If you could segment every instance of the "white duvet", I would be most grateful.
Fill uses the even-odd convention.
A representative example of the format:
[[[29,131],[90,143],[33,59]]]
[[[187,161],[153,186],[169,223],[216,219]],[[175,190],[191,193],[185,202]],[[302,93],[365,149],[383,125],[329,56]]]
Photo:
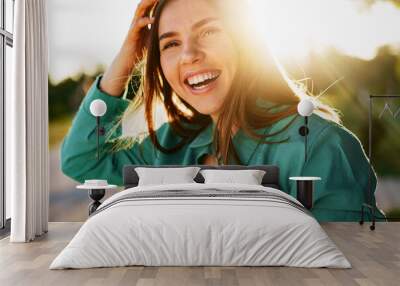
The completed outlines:
[[[135,265],[156,266],[280,266],[350,268],[350,264],[341,252],[330,239],[313,216],[295,205],[300,203],[290,196],[276,189],[252,185],[224,184],[200,184],[195,183],[158,186],[144,186],[128,189],[112,196],[101,205],[96,213],[87,220],[72,240],[50,265],[50,269],[108,267]],[[196,191],[205,193],[211,189],[218,191],[243,191],[250,190],[261,191],[284,198],[280,200],[249,197],[199,197],[181,196],[125,200],[120,198],[136,195],[140,192],[178,190]],[[293,204],[284,203],[285,199]]]

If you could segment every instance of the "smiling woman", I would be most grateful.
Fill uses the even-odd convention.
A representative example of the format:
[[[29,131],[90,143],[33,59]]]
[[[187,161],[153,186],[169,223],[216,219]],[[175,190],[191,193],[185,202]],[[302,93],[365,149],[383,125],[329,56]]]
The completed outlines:
[[[295,84],[289,81],[255,33],[247,12],[246,1],[234,0],[201,0],[197,1],[181,0],[143,0],[139,5],[127,36],[113,63],[103,76],[98,78],[86,96],[70,130],[62,145],[62,168],[65,174],[81,182],[91,178],[108,179],[110,183],[121,185],[123,165],[130,164],[165,165],[224,164],[237,164],[246,165],[271,164],[280,166],[280,185],[284,191],[292,195],[296,193],[294,186],[289,184],[288,177],[295,175],[309,175],[323,177],[314,205],[313,212],[319,220],[357,220],[364,198],[370,166],[359,141],[352,133],[339,124],[337,115],[331,108],[315,100],[316,110],[309,120],[309,126],[312,131],[309,135],[310,157],[304,164],[299,158],[304,150],[303,139],[299,132],[302,121],[297,115],[297,106],[300,97],[308,96],[307,92],[294,88]],[[116,124],[124,112],[136,111],[138,106],[144,106],[148,135],[141,141],[135,141],[128,148],[115,150],[114,140],[121,136],[121,129]],[[100,139],[104,152],[98,161],[94,160],[96,151],[95,119],[89,114],[89,105],[95,99],[103,99],[109,108],[102,120],[112,140]],[[134,77],[141,66],[141,88],[135,90],[132,101],[119,97],[128,90],[130,76]],[[154,110],[159,101],[164,107],[169,120],[159,128],[155,127]]]
[[[190,142],[212,123],[216,126],[214,130],[214,152],[204,158],[211,158],[225,164],[236,162],[242,163],[230,141],[239,128],[248,131],[250,137],[265,139],[268,135],[261,136],[254,131],[295,113],[298,100],[280,74],[277,68],[252,33],[243,1],[231,1],[229,5],[222,1],[160,1],[154,12],[154,24],[150,36],[150,43],[147,56],[145,77],[143,81],[144,91],[143,96],[146,106],[146,114],[150,137],[154,145],[161,150],[168,152],[159,142],[152,125],[153,105],[157,97],[161,99],[166,108],[172,129],[182,138],[181,145]],[[281,110],[273,113],[257,105],[256,101],[261,98],[267,99],[270,104],[279,103]],[[328,113],[335,115],[331,110],[321,108]],[[189,122],[192,126],[184,126]],[[237,19],[241,19],[239,26]],[[173,153],[175,148],[170,148]]]

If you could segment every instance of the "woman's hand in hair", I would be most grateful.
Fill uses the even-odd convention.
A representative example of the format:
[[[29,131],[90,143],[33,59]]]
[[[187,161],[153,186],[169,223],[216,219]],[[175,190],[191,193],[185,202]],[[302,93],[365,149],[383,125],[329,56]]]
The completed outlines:
[[[120,96],[123,94],[126,84],[129,79],[133,69],[138,62],[142,59],[144,50],[148,39],[149,33],[148,25],[152,24],[154,20],[150,15],[150,12],[159,0],[141,0],[137,7],[127,35],[118,53],[110,66],[106,71],[101,79],[100,86],[101,90],[112,96]]]

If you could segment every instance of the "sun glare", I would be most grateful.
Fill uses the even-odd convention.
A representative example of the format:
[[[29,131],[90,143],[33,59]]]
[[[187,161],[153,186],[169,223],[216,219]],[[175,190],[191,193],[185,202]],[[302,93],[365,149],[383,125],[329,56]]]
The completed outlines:
[[[251,4],[251,16],[256,30],[278,58],[286,57],[295,58],[300,60],[305,58],[310,51],[321,52],[327,47],[334,47],[344,53],[366,59],[373,58],[378,47],[388,43],[400,46],[400,31],[394,27],[400,27],[400,9],[396,9],[391,3],[379,2],[366,10],[361,1],[337,0],[333,1],[329,0],[248,0]]]
[[[292,56],[300,58],[305,57],[310,49],[310,43],[306,40],[308,36],[306,30],[306,23],[298,24],[294,19],[299,17],[292,15],[295,11],[298,13],[302,13],[293,6],[289,6],[291,9],[284,9],[284,7],[290,4],[279,1],[250,0],[252,2],[251,17],[254,21],[253,23],[257,34],[261,35],[262,38],[275,55],[279,57],[285,57]],[[299,6],[303,9],[305,7],[297,4],[303,1],[294,1],[294,5]]]

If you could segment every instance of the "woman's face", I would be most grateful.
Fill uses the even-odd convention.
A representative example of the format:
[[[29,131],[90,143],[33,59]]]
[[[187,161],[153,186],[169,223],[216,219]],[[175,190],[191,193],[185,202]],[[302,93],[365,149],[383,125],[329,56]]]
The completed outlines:
[[[172,0],[166,6],[161,15],[158,34],[159,38],[161,67],[165,77],[175,93],[183,99],[199,112],[211,116],[215,120],[233,82],[237,67],[237,53],[232,40],[228,34],[215,8],[204,0]]]

